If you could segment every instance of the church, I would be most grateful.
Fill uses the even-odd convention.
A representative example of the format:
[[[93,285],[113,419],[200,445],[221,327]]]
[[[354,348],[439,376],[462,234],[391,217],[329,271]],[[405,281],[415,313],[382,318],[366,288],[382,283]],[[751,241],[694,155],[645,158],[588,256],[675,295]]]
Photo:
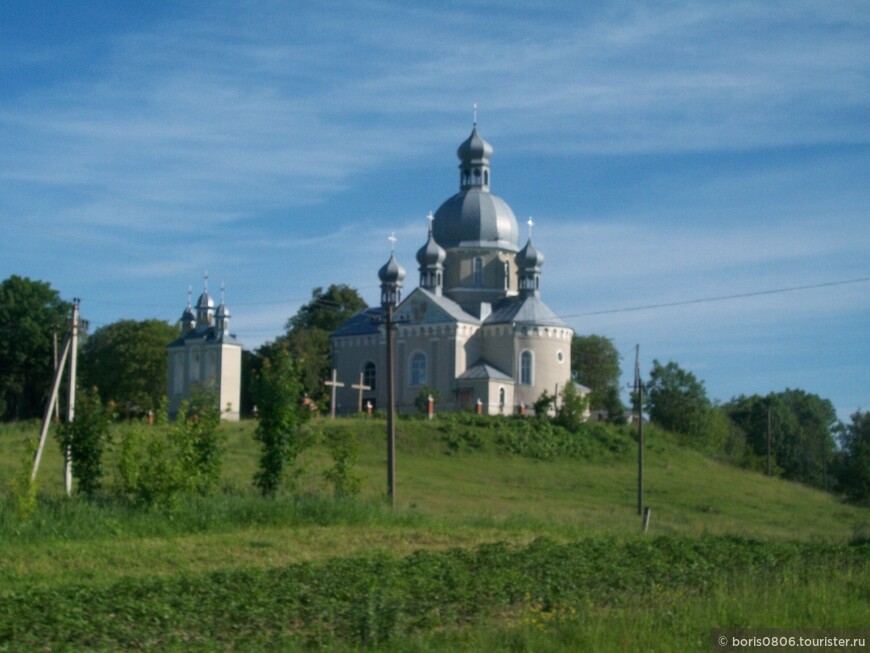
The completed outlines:
[[[241,370],[242,346],[229,331],[230,312],[225,303],[222,288],[220,305],[215,309],[214,300],[209,294],[206,286],[193,309],[189,292],[188,303],[181,317],[181,335],[168,346],[168,410],[171,418],[176,416],[182,402],[198,389],[206,389],[217,393],[222,420],[239,421],[241,398]]]
[[[382,290],[382,306],[361,310],[331,334],[335,386],[336,412],[347,414],[367,406],[387,408],[386,338],[385,319],[387,302],[393,306],[394,335],[395,402],[399,412],[416,411],[419,399],[433,395],[437,412],[470,410],[505,415],[529,413],[544,391],[557,395],[571,379],[571,345],[573,330],[541,300],[541,276],[544,257],[531,241],[531,218],[528,239],[521,249],[518,222],[509,204],[491,192],[491,146],[481,137],[475,124],[469,137],[458,147],[460,191],[445,201],[429,219],[428,238],[416,254],[420,284],[402,300],[401,293],[405,272],[393,254],[379,272]]]

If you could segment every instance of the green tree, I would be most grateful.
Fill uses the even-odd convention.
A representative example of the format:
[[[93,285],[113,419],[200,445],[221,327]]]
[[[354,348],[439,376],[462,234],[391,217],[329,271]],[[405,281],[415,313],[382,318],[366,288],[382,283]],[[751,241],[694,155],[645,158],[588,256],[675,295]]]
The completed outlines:
[[[77,392],[75,415],[72,421],[61,424],[57,434],[61,452],[69,450],[73,477],[77,481],[76,491],[91,499],[101,487],[103,453],[109,442],[109,416],[104,408],[96,388]]]
[[[184,494],[208,494],[218,487],[222,465],[223,441],[220,431],[220,414],[215,394],[201,391],[182,403],[175,421],[168,425],[160,419],[158,426],[147,426],[142,423],[133,423],[122,431],[118,457],[119,484],[122,492],[141,504],[171,506]]]
[[[586,336],[573,336],[571,348],[571,361],[572,379],[590,388],[589,402],[592,409],[606,409],[612,420],[624,419],[625,410],[620,398],[620,356],[611,339],[593,334]]]
[[[834,457],[834,433],[840,429],[834,408],[830,401],[799,389],[788,389],[783,392],[737,397],[723,406],[732,422],[745,433],[745,453],[742,461],[744,466],[759,470],[766,469],[769,428],[772,463],[771,471],[775,475],[814,486],[828,488],[831,484],[830,470]]]
[[[0,284],[0,415],[4,420],[25,419],[40,416],[44,409],[53,376],[53,331],[57,331],[60,341],[67,330],[71,307],[70,303],[62,300],[57,292],[47,283],[13,275]]]
[[[840,439],[841,448],[837,468],[837,475],[838,489],[855,501],[870,501],[870,411],[856,411],[851,417],[851,422],[843,429]]]
[[[586,419],[586,411],[589,405],[589,397],[584,397],[580,395],[574,383],[568,382],[561,391],[561,402],[556,411],[555,423],[563,427],[570,432],[575,433],[579,432]]]
[[[287,334],[276,345],[287,349],[297,363],[305,390],[311,398],[321,405],[325,405],[329,402],[322,382],[331,377],[332,354],[329,335],[349,318],[367,305],[355,289],[344,284],[333,284],[324,292],[321,287],[314,288],[310,301],[301,307],[297,313],[286,322]],[[264,351],[263,355],[268,356],[270,352]]]
[[[649,381],[646,386],[646,409],[651,420],[666,429],[688,436],[699,444],[705,439],[712,415],[712,405],[707,396],[704,383],[672,361],[664,366],[654,359]]]
[[[258,408],[259,420],[254,437],[261,444],[262,450],[258,471],[253,482],[265,496],[274,496],[286,478],[286,469],[294,462],[307,443],[303,440],[302,425],[311,412],[302,406],[304,391],[299,372],[287,349],[273,346],[270,358],[263,359],[260,370],[254,375],[252,382],[252,394]]]
[[[157,410],[159,403],[166,392],[167,376],[167,347],[179,334],[177,328],[161,320],[150,319],[141,321],[123,320],[98,328],[88,339],[81,352],[80,367],[84,384],[97,387],[104,403],[114,403],[124,417],[136,417]]]

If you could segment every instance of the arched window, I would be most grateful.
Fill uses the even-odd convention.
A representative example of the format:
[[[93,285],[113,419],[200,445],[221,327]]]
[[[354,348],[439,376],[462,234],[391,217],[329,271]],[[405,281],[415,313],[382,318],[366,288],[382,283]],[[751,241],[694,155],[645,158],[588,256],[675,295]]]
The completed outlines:
[[[506,402],[506,391],[504,387],[500,387],[499,390],[499,406],[503,408]]]
[[[533,382],[533,357],[532,352],[526,350],[521,353],[520,360],[520,383],[524,385],[531,385]]]
[[[369,386],[370,391],[376,391],[376,368],[375,363],[371,361],[367,361],[364,365],[363,370],[363,385]]]
[[[410,385],[415,386],[421,386],[426,385],[427,379],[427,359],[425,354],[421,352],[417,352],[411,357],[410,374]]]
[[[483,261],[482,257],[475,257],[473,261],[473,287],[479,288],[483,286]]]

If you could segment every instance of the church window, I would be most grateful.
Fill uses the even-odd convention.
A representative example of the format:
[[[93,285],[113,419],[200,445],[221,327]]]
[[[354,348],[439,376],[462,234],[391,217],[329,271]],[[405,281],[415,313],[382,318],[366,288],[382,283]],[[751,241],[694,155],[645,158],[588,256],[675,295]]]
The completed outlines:
[[[509,270],[509,266],[508,262],[504,262],[504,289],[507,290],[509,289],[510,275]]]
[[[485,170],[484,173],[484,185],[489,185],[489,180],[488,171]]]
[[[483,261],[482,257],[475,257],[473,261],[473,283],[474,287],[479,288],[483,286]]]
[[[371,392],[376,390],[376,368],[375,363],[371,361],[367,361],[364,366],[363,371],[363,385],[369,386]]]
[[[506,402],[506,392],[504,387],[500,387],[499,390],[499,406],[503,408]]]
[[[520,360],[520,383],[524,385],[531,385],[533,382],[533,357],[532,352],[526,350],[521,353]]]
[[[427,372],[427,359],[425,354],[421,352],[416,352],[412,357],[411,361],[410,378],[410,385],[415,386],[421,386],[426,384]]]
[[[562,350],[558,350],[556,356],[558,363],[562,364],[564,361],[564,354]]]

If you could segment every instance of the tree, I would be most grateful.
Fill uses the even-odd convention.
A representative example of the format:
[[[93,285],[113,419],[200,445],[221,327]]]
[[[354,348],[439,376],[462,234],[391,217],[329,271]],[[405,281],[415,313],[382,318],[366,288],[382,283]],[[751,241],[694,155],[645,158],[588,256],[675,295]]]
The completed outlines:
[[[166,392],[167,376],[167,347],[179,334],[177,328],[161,320],[150,319],[142,321],[122,320],[99,328],[89,337],[81,352],[80,365],[84,385],[97,387],[104,403],[114,402],[125,417],[141,416],[151,411],[155,411]]]
[[[5,420],[33,418],[42,415],[53,376],[53,331],[57,331],[61,341],[68,328],[71,303],[62,300],[57,292],[47,283],[13,275],[0,284],[0,415]]]
[[[838,461],[837,470],[838,489],[843,492],[850,498],[857,501],[870,501],[870,411],[856,411],[851,417],[851,423],[844,428],[840,440],[841,450]]]
[[[297,363],[305,390],[312,399],[324,406],[327,402],[327,396],[322,383],[331,376],[332,359],[331,344],[328,336],[355,313],[368,306],[355,289],[343,284],[333,284],[324,292],[321,287],[314,288],[311,300],[300,308],[296,315],[290,318],[286,324],[287,334],[275,346],[287,349]],[[262,354],[267,357],[270,353],[267,348]]]
[[[287,466],[292,464],[305,445],[302,435],[302,425],[311,412],[302,406],[304,392],[295,363],[286,349],[274,347],[271,356],[263,360],[261,368],[253,377],[252,394],[258,408],[259,422],[253,437],[263,446],[258,470],[253,481],[265,496],[274,496],[284,480]]]
[[[690,437],[699,442],[706,437],[711,418],[712,404],[708,398],[702,381],[698,380],[692,373],[684,370],[672,361],[664,366],[654,359],[649,381],[646,386],[647,394],[646,406],[650,419],[664,428]]]
[[[624,419],[624,411],[619,392],[621,371],[619,366],[620,356],[611,339],[595,334],[586,336],[574,336],[572,340],[571,359],[572,379],[590,388],[591,392],[588,397],[591,409],[606,409],[611,419]]]
[[[840,428],[831,402],[816,395],[797,389],[787,389],[779,393],[771,393],[764,397],[757,395],[736,397],[723,406],[732,422],[745,433],[745,453],[743,457],[744,466],[760,470],[766,469],[769,429],[772,461],[771,470],[773,474],[799,482],[825,488],[830,485],[829,471],[834,457],[834,433]]]
[[[58,434],[58,442],[62,452],[69,450],[73,477],[77,480],[77,492],[91,499],[100,488],[102,475],[102,454],[109,440],[109,417],[104,408],[96,388],[77,393],[75,416],[72,421],[61,424]]]

